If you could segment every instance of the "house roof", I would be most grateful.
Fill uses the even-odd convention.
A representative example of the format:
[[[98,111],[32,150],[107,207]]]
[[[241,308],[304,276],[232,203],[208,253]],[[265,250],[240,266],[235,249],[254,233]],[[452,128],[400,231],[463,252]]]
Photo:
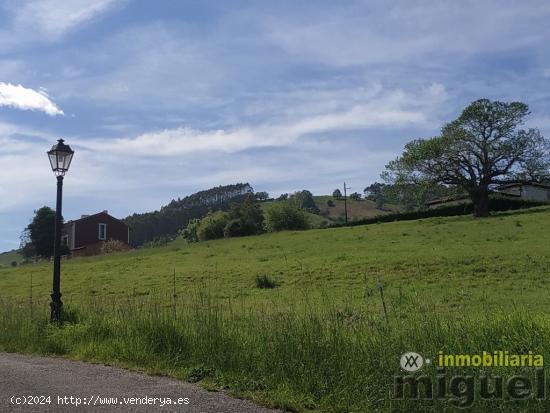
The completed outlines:
[[[81,222],[81,221],[96,217],[99,215],[106,215],[122,223],[127,226],[128,225],[121,220],[116,218],[109,214],[107,213],[109,212],[105,210],[95,214],[84,216],[78,219],[72,220],[69,221],[64,224],[65,225],[77,222]]]
[[[513,188],[516,187],[531,186],[550,190],[550,185],[536,182],[512,182],[514,183],[503,184],[505,185],[500,185],[497,189],[497,190]]]
[[[427,205],[434,205],[442,203],[457,201],[469,198],[469,195],[465,194],[460,194],[462,195],[455,195],[444,197],[433,199],[424,203]]]
[[[425,203],[425,205],[429,206],[448,203],[453,202],[465,200],[470,200],[470,196],[466,194],[462,195],[458,195],[452,196],[433,199]],[[522,196],[518,195],[509,193],[503,193],[490,191],[490,196],[496,196],[502,198],[502,197],[507,198],[518,198]]]

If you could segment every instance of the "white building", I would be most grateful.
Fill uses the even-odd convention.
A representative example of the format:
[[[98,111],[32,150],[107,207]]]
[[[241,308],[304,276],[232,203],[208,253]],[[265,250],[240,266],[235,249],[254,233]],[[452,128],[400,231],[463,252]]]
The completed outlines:
[[[511,184],[502,185],[497,188],[496,191],[503,194],[512,196],[520,198],[527,201],[550,202],[550,185],[541,184],[537,183],[509,183]]]

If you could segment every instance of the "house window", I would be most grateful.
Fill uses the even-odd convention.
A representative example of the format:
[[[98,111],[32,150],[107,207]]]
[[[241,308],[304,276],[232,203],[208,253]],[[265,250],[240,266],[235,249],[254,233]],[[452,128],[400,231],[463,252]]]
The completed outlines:
[[[61,239],[61,245],[66,246],[68,246],[68,235],[63,235]]]
[[[106,240],[106,224],[102,223],[100,223],[99,226],[99,237],[98,235],[99,240]]]

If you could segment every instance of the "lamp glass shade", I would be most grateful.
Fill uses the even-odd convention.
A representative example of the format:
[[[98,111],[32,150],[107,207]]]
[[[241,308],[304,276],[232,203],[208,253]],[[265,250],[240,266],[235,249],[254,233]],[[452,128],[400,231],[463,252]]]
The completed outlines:
[[[56,146],[55,144],[48,153],[49,158],[52,170],[57,175],[64,175],[68,170],[70,166],[72,159],[74,153],[68,145],[64,144],[64,142],[61,138]]]

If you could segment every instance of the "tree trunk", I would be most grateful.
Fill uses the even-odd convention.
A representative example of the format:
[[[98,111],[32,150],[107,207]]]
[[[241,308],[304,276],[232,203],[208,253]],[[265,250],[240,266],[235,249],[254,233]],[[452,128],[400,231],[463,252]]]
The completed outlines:
[[[470,192],[470,196],[472,200],[474,211],[474,217],[485,217],[489,216],[489,193],[487,189],[481,188],[476,189]]]

